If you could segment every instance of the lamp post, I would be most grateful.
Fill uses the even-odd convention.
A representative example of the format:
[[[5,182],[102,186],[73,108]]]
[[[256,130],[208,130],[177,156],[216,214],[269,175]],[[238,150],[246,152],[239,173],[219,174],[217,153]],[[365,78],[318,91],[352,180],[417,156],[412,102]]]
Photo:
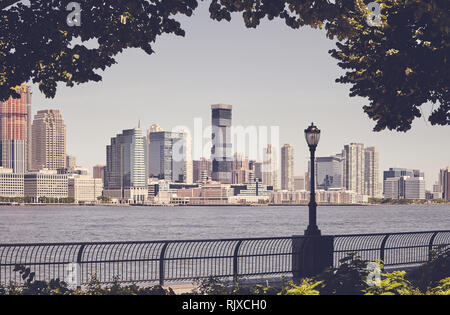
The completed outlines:
[[[315,197],[315,151],[319,141],[320,137],[320,130],[312,123],[305,131],[305,136],[310,152],[310,172],[311,170],[310,179],[310,191],[309,214],[309,225],[303,234],[310,236],[320,236],[322,232],[318,229],[317,222],[317,205]]]

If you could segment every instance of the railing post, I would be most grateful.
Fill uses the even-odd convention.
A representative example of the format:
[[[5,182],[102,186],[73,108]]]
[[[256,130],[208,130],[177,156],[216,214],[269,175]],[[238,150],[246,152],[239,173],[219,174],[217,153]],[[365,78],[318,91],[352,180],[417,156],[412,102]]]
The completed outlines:
[[[435,239],[438,233],[439,232],[434,232],[430,240],[428,249],[429,249],[428,261],[431,261],[433,257],[432,253],[434,242]]]
[[[386,234],[386,235],[383,239],[380,248],[380,259],[383,263],[384,266],[385,262],[385,248],[387,241],[391,234]]]
[[[233,259],[233,279],[235,283],[238,281],[238,276],[239,272],[238,265],[238,254],[240,247],[242,243],[242,240],[239,240],[236,245],[234,250]]]
[[[159,282],[162,287],[164,285],[165,275],[165,270],[164,266],[165,260],[165,255],[167,247],[169,244],[169,242],[165,242],[162,248],[159,260]]]
[[[78,249],[77,259],[76,278],[77,282],[76,287],[77,285],[77,289],[79,289],[81,288],[82,278],[81,280],[82,273],[81,269],[82,257],[84,249],[86,245],[84,243],[82,246],[81,244],[79,251]]]

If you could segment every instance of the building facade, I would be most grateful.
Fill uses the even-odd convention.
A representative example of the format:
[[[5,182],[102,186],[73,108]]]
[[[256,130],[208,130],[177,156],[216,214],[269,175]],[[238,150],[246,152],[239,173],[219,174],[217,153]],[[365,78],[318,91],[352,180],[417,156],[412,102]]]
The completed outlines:
[[[344,173],[343,181],[343,185],[346,190],[353,191],[359,194],[363,195],[365,192],[365,182],[364,178],[365,172],[365,162],[364,145],[361,143],[352,143],[348,145],[345,145],[342,154],[344,161],[343,175]]]
[[[20,98],[15,99],[11,97],[6,102],[0,102],[0,167],[12,169],[14,173],[25,173],[31,166],[31,90],[29,86],[25,85],[21,85],[15,89],[18,94],[20,94]]]
[[[93,166],[93,178],[100,179],[104,182],[104,174],[105,166],[103,165],[98,165],[100,164]]]
[[[339,155],[334,156],[324,157],[317,157],[315,162],[316,184],[316,188],[324,190],[335,189],[343,189],[344,185],[343,179],[344,175],[343,173],[344,169],[344,159]]]
[[[211,150],[212,170],[212,180],[225,184],[232,184],[233,155],[232,154],[231,129],[232,123],[232,105],[217,104],[211,106],[212,114],[212,146]]]
[[[24,197],[24,174],[14,173],[12,169],[5,169],[0,166],[0,197]]]
[[[89,202],[91,203],[96,202],[98,197],[102,196],[103,188],[103,183],[101,179],[97,178],[93,178],[87,175],[74,175],[68,177],[68,196],[74,198],[74,201],[78,203],[81,202]]]
[[[50,170],[42,169],[44,170],[35,171],[24,174],[24,193],[25,197],[30,197],[33,202],[39,202],[39,197],[62,198],[68,198],[68,176],[65,174],[58,174],[56,170]]]
[[[285,144],[281,149],[281,189],[283,190],[294,191],[294,150],[291,144]]]
[[[193,182],[196,183],[205,183],[211,178],[212,166],[212,161],[203,157],[199,160],[197,160],[193,161]]]
[[[379,178],[379,153],[377,147],[367,147],[364,151],[364,155],[365,159],[364,164],[364,185],[365,195],[367,195],[371,198],[377,198],[381,197],[381,192]]]
[[[32,168],[35,170],[45,169],[54,170],[60,169],[66,167],[66,126],[59,110],[39,110],[34,118],[32,126]]]
[[[155,178],[162,179],[167,181],[185,183],[193,183],[193,178],[192,155],[191,153],[192,145],[189,133],[183,132],[173,132],[161,131],[160,128],[156,129],[153,125],[148,132],[148,167],[150,177]]]
[[[111,139],[111,143],[106,148],[106,159],[107,163],[105,169],[104,195],[112,199],[116,199],[121,202],[130,203],[144,203],[147,199],[148,193],[148,189],[147,153],[146,138],[142,133],[141,128],[135,128],[126,130]]]
[[[278,182],[277,165],[278,165],[277,161],[276,152],[274,148],[271,144],[267,144],[269,145],[264,149],[263,153],[262,174],[262,181],[264,185],[270,186],[274,188],[275,191],[278,187]]]

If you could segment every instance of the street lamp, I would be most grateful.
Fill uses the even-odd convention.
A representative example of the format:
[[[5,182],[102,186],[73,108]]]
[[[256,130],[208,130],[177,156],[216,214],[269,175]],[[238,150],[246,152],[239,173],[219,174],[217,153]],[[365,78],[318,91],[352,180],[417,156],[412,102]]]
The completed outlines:
[[[320,236],[322,232],[318,229],[317,222],[317,205],[315,197],[315,151],[319,141],[320,137],[320,130],[312,123],[305,131],[305,137],[310,150],[310,191],[309,214],[309,224],[307,228],[304,233],[305,235],[314,236]]]

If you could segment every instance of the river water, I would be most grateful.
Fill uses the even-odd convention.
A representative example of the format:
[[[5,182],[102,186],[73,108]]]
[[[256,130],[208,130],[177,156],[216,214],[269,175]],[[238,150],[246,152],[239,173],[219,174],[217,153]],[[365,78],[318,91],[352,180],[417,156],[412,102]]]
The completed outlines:
[[[0,243],[40,242],[116,241],[197,239],[286,236],[303,234],[308,222],[308,206],[233,207],[136,207],[104,206],[0,206]],[[323,234],[343,234],[450,230],[450,205],[378,205],[374,206],[318,206],[318,224]]]

